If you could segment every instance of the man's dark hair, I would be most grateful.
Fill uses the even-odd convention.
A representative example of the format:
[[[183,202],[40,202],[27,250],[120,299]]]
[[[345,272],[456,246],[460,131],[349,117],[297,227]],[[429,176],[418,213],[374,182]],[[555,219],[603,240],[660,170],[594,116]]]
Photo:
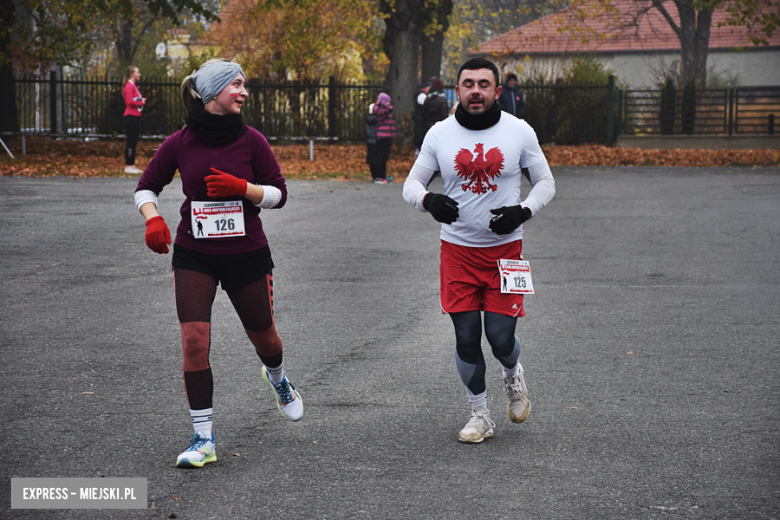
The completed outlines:
[[[509,73],[508,75],[507,73],[506,79],[505,81],[507,82],[514,79],[516,81],[518,80],[517,75],[513,73]]]
[[[497,87],[499,84],[499,71],[495,64],[484,58],[471,58],[464,63],[459,69],[457,77],[458,85],[462,70],[469,70],[490,69],[493,73]]]

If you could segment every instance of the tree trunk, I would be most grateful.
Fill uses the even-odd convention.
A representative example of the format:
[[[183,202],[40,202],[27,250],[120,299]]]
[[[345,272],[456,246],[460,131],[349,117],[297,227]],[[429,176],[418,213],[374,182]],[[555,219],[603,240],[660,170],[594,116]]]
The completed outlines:
[[[422,72],[421,76],[423,81],[432,77],[439,77],[440,73],[443,49],[444,33],[438,30],[432,39],[426,36],[423,36],[421,45],[422,49]]]
[[[418,84],[418,53],[422,33],[423,9],[422,2],[411,0],[397,0],[391,4],[383,0],[379,8],[390,16],[385,20],[386,30],[383,43],[385,52],[390,61],[384,87],[392,99],[394,119],[396,123],[398,141],[405,146],[411,144],[413,135],[414,94]]]
[[[681,56],[683,84],[693,81],[700,87],[706,86],[708,52],[712,11],[705,9],[698,11],[686,0],[675,0],[680,19],[679,36],[681,47]]]
[[[0,27],[0,65],[0,97],[3,101],[2,117],[0,117],[0,132],[18,132],[20,128],[18,119],[13,72],[10,49],[11,30],[15,19],[15,7],[13,2],[1,2],[0,7],[0,19],[2,23]]]
[[[411,143],[413,127],[412,123],[414,108],[414,93],[417,87],[418,79],[417,73],[418,67],[418,52],[419,45],[417,35],[408,30],[395,34],[392,53],[388,55],[390,59],[390,64],[385,82],[385,86],[391,98],[394,108],[393,112],[397,130],[398,140],[401,144],[407,145]]]
[[[443,50],[444,34],[449,29],[449,22],[448,18],[453,9],[453,4],[452,0],[440,0],[435,4],[435,10],[427,12],[428,19],[426,23],[439,27],[431,38],[423,33],[421,42],[422,52],[422,73],[421,78],[423,81],[432,77],[440,77]]]
[[[116,40],[117,56],[119,64],[119,71],[122,72],[125,68],[131,64],[132,57],[132,34],[134,22],[133,18],[126,18],[122,17],[118,22],[115,34],[116,36]]]

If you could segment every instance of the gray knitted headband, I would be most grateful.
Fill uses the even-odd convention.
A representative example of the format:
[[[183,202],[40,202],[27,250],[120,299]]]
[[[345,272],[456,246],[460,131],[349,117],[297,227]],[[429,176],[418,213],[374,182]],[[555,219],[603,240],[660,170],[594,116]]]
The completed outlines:
[[[217,96],[225,87],[231,83],[239,73],[245,77],[240,65],[236,63],[226,61],[222,61],[211,64],[198,70],[192,77],[196,90],[200,95],[204,105]]]

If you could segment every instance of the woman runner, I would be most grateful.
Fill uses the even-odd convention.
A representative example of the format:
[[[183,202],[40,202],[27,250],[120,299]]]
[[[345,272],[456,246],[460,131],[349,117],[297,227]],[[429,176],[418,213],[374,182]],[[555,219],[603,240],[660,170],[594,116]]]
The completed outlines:
[[[173,270],[174,292],[183,345],[183,378],[195,433],[188,448],[176,458],[178,467],[199,467],[216,460],[215,437],[212,431],[212,411],[213,378],[209,362],[211,311],[218,283],[226,291],[262,363],[261,374],[275,394],[278,409],[288,420],[297,421],[303,416],[302,399],[284,373],[282,342],[274,325],[272,269],[274,265],[259,215],[261,209],[282,208],[287,198],[286,182],[268,142],[258,131],[243,124],[241,109],[247,97],[244,74],[239,64],[220,59],[209,61],[182,82],[182,99],[188,110],[186,126],[168,138],[160,147],[139,181],[135,194],[136,205],[146,220],[146,245],[156,253],[166,254],[171,241],[169,229],[157,210],[157,197],[179,170],[186,199],[180,210],[181,218],[173,247]]]

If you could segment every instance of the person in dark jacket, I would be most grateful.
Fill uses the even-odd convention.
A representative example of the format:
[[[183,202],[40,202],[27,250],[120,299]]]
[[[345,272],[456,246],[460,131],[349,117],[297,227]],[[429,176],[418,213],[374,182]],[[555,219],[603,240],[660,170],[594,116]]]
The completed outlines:
[[[414,130],[413,141],[416,150],[415,153],[416,158],[419,154],[426,131],[425,120],[423,108],[429,90],[431,85],[431,79],[425,81],[415,94]]]
[[[434,78],[430,87],[427,99],[425,101],[423,109],[425,118],[425,129],[426,133],[434,124],[447,118],[449,114],[449,107],[446,96],[443,90],[443,84],[438,78]]]
[[[508,74],[499,98],[499,103],[502,110],[511,114],[520,119],[525,119],[525,104],[522,93],[519,89],[516,75],[512,73]]]
[[[378,119],[374,112],[375,104],[372,103],[369,107],[369,112],[366,118],[364,126],[364,130],[366,138],[367,150],[366,162],[370,168],[372,178],[376,178],[377,162],[377,152],[376,148],[377,144]]]

